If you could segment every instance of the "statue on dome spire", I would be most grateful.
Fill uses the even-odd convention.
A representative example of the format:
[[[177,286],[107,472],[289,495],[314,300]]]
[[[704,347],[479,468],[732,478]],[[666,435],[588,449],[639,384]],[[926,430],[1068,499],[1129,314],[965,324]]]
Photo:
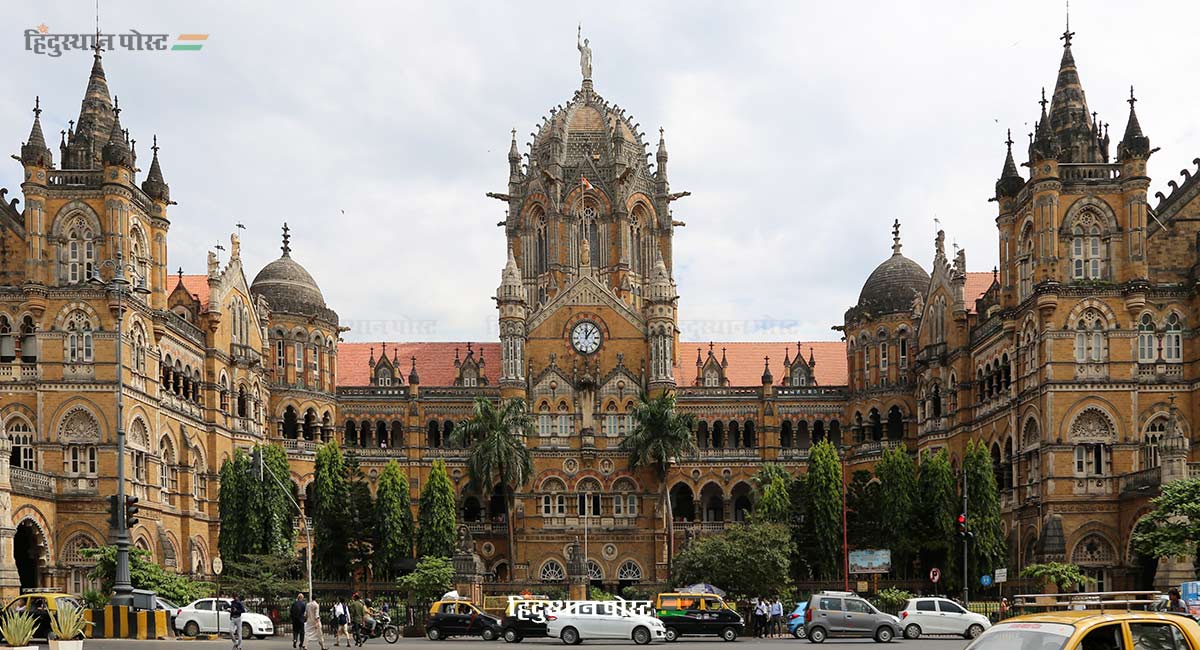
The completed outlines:
[[[577,31],[577,47],[580,52],[580,63],[582,75],[584,80],[592,80],[592,51],[589,45],[589,39],[582,38],[582,29],[580,24]]]

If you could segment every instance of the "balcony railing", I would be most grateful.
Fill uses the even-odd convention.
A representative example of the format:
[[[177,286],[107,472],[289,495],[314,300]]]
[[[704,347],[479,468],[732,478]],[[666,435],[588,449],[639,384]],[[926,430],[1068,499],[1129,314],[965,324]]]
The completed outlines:
[[[1059,163],[1059,178],[1064,181],[1110,181],[1118,179],[1120,175],[1120,166],[1115,164]]]
[[[1152,467],[1143,470],[1126,474],[1120,477],[1120,486],[1119,490],[1122,495],[1147,491],[1156,491],[1160,488],[1162,481],[1162,467]]]
[[[48,174],[47,184],[53,188],[82,187],[97,187],[102,183],[103,171],[81,170],[50,170]]]
[[[703,448],[699,450],[699,457],[708,459],[719,458],[748,459],[761,457],[761,451],[756,448]]]
[[[45,496],[53,496],[55,492],[55,478],[48,474],[16,467],[10,467],[10,477],[13,491],[21,494]]]

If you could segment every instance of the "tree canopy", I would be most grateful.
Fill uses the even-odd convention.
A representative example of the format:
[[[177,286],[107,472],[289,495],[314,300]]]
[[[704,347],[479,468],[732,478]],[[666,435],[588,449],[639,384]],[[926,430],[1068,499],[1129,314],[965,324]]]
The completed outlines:
[[[673,581],[679,584],[707,582],[724,589],[735,597],[750,597],[777,593],[785,585],[790,569],[790,558],[793,552],[791,536],[785,525],[755,523],[743,526],[735,526],[715,535],[701,537],[691,542],[688,548],[675,557],[673,569]]]
[[[1134,548],[1143,555],[1160,558],[1174,556],[1197,557],[1197,544],[1200,540],[1200,479],[1192,478],[1171,481],[1162,486],[1161,494],[1152,501],[1154,509],[1143,518],[1135,529],[1133,537]]]
[[[956,502],[956,480],[946,450],[942,449],[935,453],[925,452],[918,470],[918,478],[915,522],[919,537],[922,566],[941,568],[948,582],[958,579],[957,556],[954,552],[956,539],[955,522],[962,504]]]
[[[450,589],[453,583],[454,573],[454,567],[446,557],[427,556],[421,558],[413,571],[398,579],[397,587],[408,594],[410,601],[423,604],[431,602]]]
[[[136,589],[152,590],[162,597],[181,604],[188,603],[211,594],[213,590],[213,584],[193,580],[186,576],[168,571],[160,565],[151,561],[149,552],[133,546],[130,550],[129,559],[131,584]],[[88,572],[88,578],[99,583],[102,591],[110,594],[113,588],[116,563],[116,546],[104,546],[102,547],[81,549],[81,554],[86,558],[95,562],[94,567]]]
[[[258,445],[254,449],[262,454],[264,467],[262,479],[247,452],[239,449],[221,468],[218,498],[222,527],[218,545],[222,558],[234,560],[251,554],[291,554],[296,532],[292,519],[295,512],[290,495],[285,490],[290,489],[290,472],[285,451],[279,445]]]
[[[875,467],[875,473],[880,485],[878,493],[880,529],[879,537],[882,547],[891,551],[894,570],[898,570],[906,576],[912,560],[920,545],[914,530],[915,502],[917,495],[917,470],[912,458],[905,447],[897,446],[884,451],[882,457]]]
[[[838,576],[842,557],[842,466],[837,450],[826,440],[822,440],[812,447],[810,452],[808,472],[805,483],[806,508],[805,515],[811,531],[813,544],[812,548],[806,549],[811,557],[810,562],[816,573],[821,579],[830,579]]]
[[[396,461],[391,460],[379,475],[375,503],[375,518],[378,543],[374,556],[376,576],[397,576],[406,562],[412,558],[414,525],[411,509],[410,489],[407,478]]]
[[[456,507],[455,494],[448,477],[444,460],[435,459],[428,477],[422,487],[419,506],[417,536],[417,552],[420,557],[430,556],[451,557],[455,553],[456,530]]]
[[[312,517],[316,548],[313,556],[316,574],[331,580],[347,580],[350,575],[350,561],[346,547],[347,541],[352,539],[350,527],[352,520],[348,515],[353,510],[345,458],[336,440],[332,440],[317,449],[314,465],[314,495],[316,502]]]
[[[1001,517],[997,485],[991,457],[984,442],[968,441],[963,467],[966,474],[968,528],[973,535],[972,542],[974,569],[970,574],[976,576],[992,573],[997,566],[1003,566],[1006,558],[1006,546],[1001,529]]]

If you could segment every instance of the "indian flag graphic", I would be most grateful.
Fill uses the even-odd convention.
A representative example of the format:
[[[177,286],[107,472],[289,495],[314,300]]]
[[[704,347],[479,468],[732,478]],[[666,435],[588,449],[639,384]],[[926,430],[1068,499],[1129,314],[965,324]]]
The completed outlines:
[[[202,49],[204,43],[208,38],[208,34],[180,34],[177,39],[178,42],[171,47],[172,51],[198,51]]]

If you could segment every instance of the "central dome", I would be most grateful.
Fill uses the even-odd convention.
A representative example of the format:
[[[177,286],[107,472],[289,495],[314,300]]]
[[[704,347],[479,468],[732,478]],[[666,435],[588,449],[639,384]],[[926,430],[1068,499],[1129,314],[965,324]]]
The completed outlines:
[[[857,308],[876,316],[907,311],[911,309],[914,295],[923,295],[929,288],[930,276],[918,263],[900,254],[899,221],[894,224],[893,237],[893,255],[876,267],[864,284],[860,293]]]
[[[285,224],[283,252],[281,257],[265,266],[255,277],[250,288],[251,292],[266,299],[272,311],[307,316],[316,316],[323,315],[328,311],[321,291],[312,277],[303,266],[290,257],[290,248]]]

